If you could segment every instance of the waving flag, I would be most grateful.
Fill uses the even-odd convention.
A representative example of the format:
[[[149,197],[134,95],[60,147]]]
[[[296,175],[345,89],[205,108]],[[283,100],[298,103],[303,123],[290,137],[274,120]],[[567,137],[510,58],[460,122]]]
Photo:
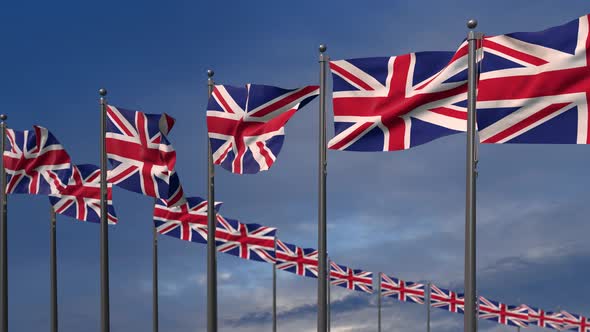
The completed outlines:
[[[420,283],[408,282],[392,277],[390,277],[382,273],[380,278],[381,286],[381,295],[385,297],[391,297],[399,300],[405,302],[412,302],[422,304],[424,304],[425,294],[425,285]]]
[[[463,43],[456,53],[450,52],[420,52],[397,56],[330,61],[330,66],[333,76],[333,100],[335,136],[329,143],[329,149],[356,151],[387,151],[402,150],[426,143],[444,136],[466,131],[467,67],[467,43]]]
[[[130,191],[166,200],[167,204],[174,205],[183,203],[182,191],[178,188],[180,182],[174,183],[173,177],[176,160],[176,152],[165,136],[172,127],[175,120],[166,114],[148,114],[136,111],[122,109],[109,105],[107,109],[107,125],[106,142],[107,156],[114,169],[109,172],[109,182]]]
[[[268,227],[257,224],[244,224],[232,219],[227,219],[217,214],[218,223],[217,248],[218,251],[230,254],[244,259],[267,262],[275,264],[275,238],[276,228]]]
[[[81,165],[73,165],[71,177],[65,186],[59,186],[57,194],[52,194],[49,198],[55,212],[59,214],[66,215],[81,221],[86,221],[100,223],[100,167],[88,164]],[[112,204],[112,186],[109,182],[107,185],[107,204],[108,214],[107,218],[109,224],[116,224],[117,218],[114,207]]]
[[[522,143],[587,144],[590,140],[588,129],[590,125],[588,113],[588,93],[590,89],[590,64],[588,50],[590,45],[588,15],[568,23],[539,32],[514,33],[486,38],[483,43],[485,54],[479,83],[477,100],[479,137],[482,143]]]
[[[164,200],[158,200],[154,207],[154,222],[158,233],[178,238],[182,240],[207,244],[208,224],[207,211],[208,201],[199,197],[187,197],[186,202],[178,206],[169,206]],[[214,206],[217,212],[222,203],[217,201]]]
[[[489,320],[495,321],[501,324],[522,327],[527,327],[529,323],[528,308],[525,306],[512,306],[490,300],[480,296],[479,301],[479,318]]]
[[[449,311],[455,313],[464,313],[464,294],[454,292],[446,289],[440,288],[433,284],[431,284],[431,290],[430,301],[432,307],[441,309]]]
[[[551,312],[546,312],[540,309],[528,306],[527,306],[529,313],[529,319],[530,317],[529,325],[536,326],[558,330],[560,331],[563,330],[564,319],[562,314],[558,312],[557,313]]]
[[[277,238],[276,243],[276,264],[277,269],[287,271],[302,276],[317,278],[318,272],[318,250],[311,248],[302,248],[292,244],[285,243]]]
[[[57,192],[57,186],[66,184],[71,175],[71,161],[69,156],[57,139],[45,128],[34,125],[33,130],[17,131],[7,128],[6,133],[8,143],[3,154],[3,161],[7,176],[6,193],[11,194],[19,193],[48,195]]]
[[[562,330],[565,330],[581,332],[586,332],[590,331],[590,320],[582,315],[572,314],[566,311],[562,311],[563,318],[564,324]]]
[[[271,86],[249,84],[244,87],[239,87],[216,85],[208,104],[207,119],[208,131],[212,149],[214,163],[221,166],[231,172],[239,174],[250,173],[256,173],[270,169],[281,149],[284,138],[284,127],[288,120],[301,108],[313,99],[319,92],[319,86],[308,86],[298,89],[284,89]]]
[[[360,291],[368,293],[373,293],[373,287],[372,272],[368,272],[358,269],[352,269],[348,267],[331,262],[330,263],[330,274],[331,284],[337,286],[346,288],[350,290]]]

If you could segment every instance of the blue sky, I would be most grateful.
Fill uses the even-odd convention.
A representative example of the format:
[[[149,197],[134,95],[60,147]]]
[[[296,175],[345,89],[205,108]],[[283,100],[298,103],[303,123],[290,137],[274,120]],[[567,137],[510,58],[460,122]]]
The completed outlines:
[[[14,1],[1,4],[0,23],[3,47],[0,57],[0,112],[8,114],[9,127],[22,130],[38,124],[49,128],[68,150],[75,163],[98,163],[99,112],[97,88],[107,87],[110,104],[151,113],[167,112],[178,120],[169,137],[178,152],[178,171],[189,195],[206,195],[206,69],[213,68],[217,83],[240,85],[250,82],[291,87],[318,83],[317,46],[325,42],[332,59],[391,55],[424,50],[454,50],[466,35],[465,21],[477,17],[480,31],[490,34],[539,30],[564,23],[590,12],[590,4],[583,1],[371,1],[293,2],[117,1],[107,0],[98,2],[68,1]],[[590,315],[588,276],[590,262],[588,189],[590,156],[585,146],[481,146],[478,185],[478,293],[492,299],[515,304],[522,302],[550,310],[559,308]],[[462,288],[463,256],[465,135],[454,135],[408,151],[389,153],[328,152],[328,195],[329,253],[338,263],[411,280],[428,280],[458,290]],[[269,173],[239,177],[217,167],[217,198],[225,203],[222,211],[225,216],[278,227],[282,240],[311,248],[317,246],[317,102],[311,103],[288,123],[282,154]],[[151,328],[151,263],[152,199],[115,188],[114,197],[120,224],[110,229],[111,307],[111,331],[143,331]],[[47,329],[49,320],[48,257],[48,201],[46,197],[10,196],[9,201],[9,298],[10,331],[33,331]],[[60,331],[99,331],[99,306],[98,225],[77,223],[65,217],[58,217]],[[160,243],[160,315],[161,331],[205,331],[205,246],[162,237]],[[270,329],[271,266],[219,254],[220,331],[257,331]],[[279,272],[280,331],[314,331],[315,325],[316,282]],[[376,329],[375,297],[333,289],[333,331],[370,331]],[[385,301],[384,328],[413,332],[424,330],[425,306]],[[462,316],[434,311],[433,331],[459,331],[462,325]],[[481,321],[481,331],[510,331],[515,329]]]

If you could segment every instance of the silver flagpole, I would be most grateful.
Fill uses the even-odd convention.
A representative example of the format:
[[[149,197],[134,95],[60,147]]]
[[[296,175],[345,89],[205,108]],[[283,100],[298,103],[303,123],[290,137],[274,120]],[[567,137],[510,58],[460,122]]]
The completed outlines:
[[[327,253],[327,238],[326,215],[326,177],[327,173],[326,150],[326,116],[325,112],[326,100],[326,65],[329,60],[328,56],[323,53],[328,49],[325,45],[320,45],[319,49],[320,77],[319,112],[319,183],[318,194],[319,198],[318,219],[318,316],[318,332],[324,332],[328,331],[328,302],[327,298],[328,290],[328,274],[326,273]]]
[[[273,292],[272,313],[272,330],[273,332],[277,332],[277,287],[276,266],[276,259],[273,265],[272,275],[273,279],[272,282]],[[275,234],[275,260],[276,258],[276,232]]]
[[[377,291],[378,303],[378,332],[381,332],[381,328],[382,312],[381,314],[382,306],[381,287],[381,272],[379,272],[378,275],[377,283],[378,283]]]
[[[153,289],[152,293],[153,297],[153,332],[159,332],[159,301],[158,294],[159,296],[158,287],[158,233],[155,224],[153,224],[153,272],[152,270]],[[157,197],[154,201],[154,205],[157,204]]]
[[[101,214],[100,235],[100,253],[101,297],[101,332],[110,332],[110,326],[109,290],[109,273],[108,250],[108,208],[107,185],[107,164],[106,143],[107,103],[105,97],[107,93],[106,89],[99,89],[100,98],[101,120],[101,129],[100,150],[101,154],[100,161],[100,167],[101,171],[100,176],[100,210]]]
[[[50,332],[58,332],[58,317],[57,286],[57,279],[56,236],[56,215],[55,211],[51,205],[50,210],[50,316],[51,314],[50,323]]]
[[[3,158],[0,158],[0,189],[1,187],[0,194],[0,299],[0,332],[8,332],[8,285],[7,262],[7,196],[5,191],[6,185],[6,174],[3,161]],[[4,154],[6,138],[6,124],[7,116],[3,114],[0,117],[1,122],[0,123],[0,149]]]
[[[215,237],[216,231],[216,214],[214,200],[214,167],[211,147],[209,138],[207,136],[208,156],[208,229],[207,254],[207,329],[208,332],[217,332],[217,262]],[[213,70],[207,70],[208,80],[208,97],[210,98],[213,92],[214,86],[213,76],[214,74]]]
[[[475,140],[476,124],[475,116],[476,108],[476,87],[477,83],[476,50],[477,39],[476,34],[472,29],[476,29],[477,21],[472,19],[466,24],[470,30],[467,37],[469,50],[468,57],[468,110],[467,133],[466,176],[466,207],[465,230],[465,266],[464,277],[465,299],[464,332],[477,332],[476,303],[476,167],[475,148],[476,144]]]
[[[427,284],[427,297],[426,301],[427,309],[427,332],[430,332],[431,312],[431,284],[429,281]]]

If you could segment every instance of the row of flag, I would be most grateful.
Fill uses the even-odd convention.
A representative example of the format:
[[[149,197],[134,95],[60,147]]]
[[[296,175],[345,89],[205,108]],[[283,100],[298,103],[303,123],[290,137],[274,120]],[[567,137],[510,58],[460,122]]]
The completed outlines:
[[[477,98],[477,124],[480,143],[543,143],[588,144],[590,127],[587,96],[590,86],[589,55],[589,15],[563,25],[535,33],[516,33],[482,38],[476,47],[480,70]],[[333,80],[333,103],[335,135],[328,144],[329,149],[353,151],[391,151],[408,149],[448,135],[465,132],[467,122],[467,43],[463,42],[456,52],[420,52],[391,57],[339,60],[329,62]],[[115,225],[117,218],[112,202],[112,185],[158,199],[154,208],[154,222],[158,232],[188,241],[207,243],[207,201],[197,197],[187,197],[176,169],[176,153],[167,137],[175,121],[168,114],[148,114],[107,105],[106,152],[111,168],[108,172],[108,221]],[[214,163],[233,173],[249,174],[267,170],[275,163],[284,141],[286,122],[320,93],[317,86],[287,89],[263,85],[249,84],[244,87],[215,85],[207,106],[207,127]],[[100,169],[94,165],[74,164],[63,146],[46,128],[35,126],[33,130],[19,131],[7,129],[6,136],[8,143],[2,157],[7,178],[6,194],[48,195],[55,212],[85,221],[100,222]],[[318,251],[284,243],[276,238],[276,228],[244,223],[217,215],[217,229],[214,235],[218,251],[249,259],[276,264],[277,268],[310,277],[318,276]],[[519,326],[529,324],[533,309],[505,305],[481,297],[479,308],[482,318]],[[372,292],[372,273],[353,269],[330,262],[331,284],[365,292]],[[424,284],[406,282],[380,274],[381,291],[405,301],[423,303]],[[574,328],[586,332],[590,330],[586,317],[559,312],[548,315],[558,321],[543,320],[545,327]],[[435,307],[446,293],[454,301],[460,301],[461,295],[434,286],[432,299]],[[460,302],[453,302],[447,310],[461,312]],[[217,211],[222,203],[214,203]]]

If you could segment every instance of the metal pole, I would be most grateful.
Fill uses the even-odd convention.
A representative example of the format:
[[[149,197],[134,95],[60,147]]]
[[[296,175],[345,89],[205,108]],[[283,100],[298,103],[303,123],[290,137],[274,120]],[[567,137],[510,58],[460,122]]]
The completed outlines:
[[[331,270],[329,257],[327,260],[327,269],[328,273],[327,278],[328,278],[327,283],[327,318],[328,332],[332,331],[331,330],[331,285],[330,272]]]
[[[378,305],[378,332],[381,332],[381,325],[382,315],[381,311],[382,307],[381,286],[381,272],[379,272],[378,275],[378,282],[377,280],[378,285],[377,289]]]
[[[477,332],[476,301],[476,179],[475,136],[476,126],[475,122],[476,100],[476,81],[477,77],[476,58],[476,46],[477,40],[475,32],[472,30],[468,34],[468,45],[469,49],[468,58],[468,109],[467,132],[466,177],[466,207],[465,230],[465,267],[464,276],[465,298],[464,332]],[[469,29],[474,29],[477,25],[477,21],[472,19],[467,24]]]
[[[216,213],[214,203],[214,168],[211,145],[207,137],[208,155],[208,228],[207,255],[207,332],[217,332],[217,272],[216,249],[215,237],[216,231]],[[213,70],[207,70],[208,80],[208,97],[211,97],[214,87],[213,74]]]
[[[0,159],[1,166],[0,167],[0,299],[0,332],[8,332],[8,285],[7,262],[7,196],[5,191],[6,185],[6,174],[2,157]],[[6,138],[6,124],[7,116],[3,114],[0,117],[1,122],[0,123],[0,149],[4,154]]]
[[[57,290],[57,275],[56,234],[56,214],[54,209],[50,206],[50,316],[51,314],[50,323],[50,332],[58,332],[58,313]]]
[[[318,221],[318,318],[318,332],[324,332],[328,331],[328,302],[327,298],[328,278],[328,274],[326,273],[327,251],[326,202],[326,175],[327,171],[326,152],[326,117],[325,113],[326,99],[326,65],[329,61],[329,57],[323,53],[328,49],[325,45],[320,45],[319,49],[320,77],[319,112],[319,189],[318,194],[319,198]]]
[[[153,295],[153,332],[159,332],[159,304],[158,293],[159,295],[158,288],[158,233],[154,223],[153,228]],[[154,199],[154,204],[157,204],[157,199]]]
[[[430,332],[431,312],[431,284],[429,281],[427,284],[427,298],[426,302],[427,308],[427,332]]]
[[[273,271],[272,278],[273,276],[272,286],[273,290],[272,313],[272,320],[273,318],[272,326],[272,330],[273,332],[277,332],[277,289],[276,264],[276,260],[275,262],[272,266],[273,268],[272,273]],[[275,235],[275,254],[276,252],[276,233]]]
[[[108,249],[108,208],[107,185],[107,165],[106,142],[107,103],[105,97],[107,93],[106,89],[99,89],[100,101],[101,116],[100,129],[101,129],[100,150],[101,154],[100,159],[100,210],[101,214],[100,235],[100,263],[101,285],[101,332],[110,332],[110,326],[109,291],[109,272]]]

